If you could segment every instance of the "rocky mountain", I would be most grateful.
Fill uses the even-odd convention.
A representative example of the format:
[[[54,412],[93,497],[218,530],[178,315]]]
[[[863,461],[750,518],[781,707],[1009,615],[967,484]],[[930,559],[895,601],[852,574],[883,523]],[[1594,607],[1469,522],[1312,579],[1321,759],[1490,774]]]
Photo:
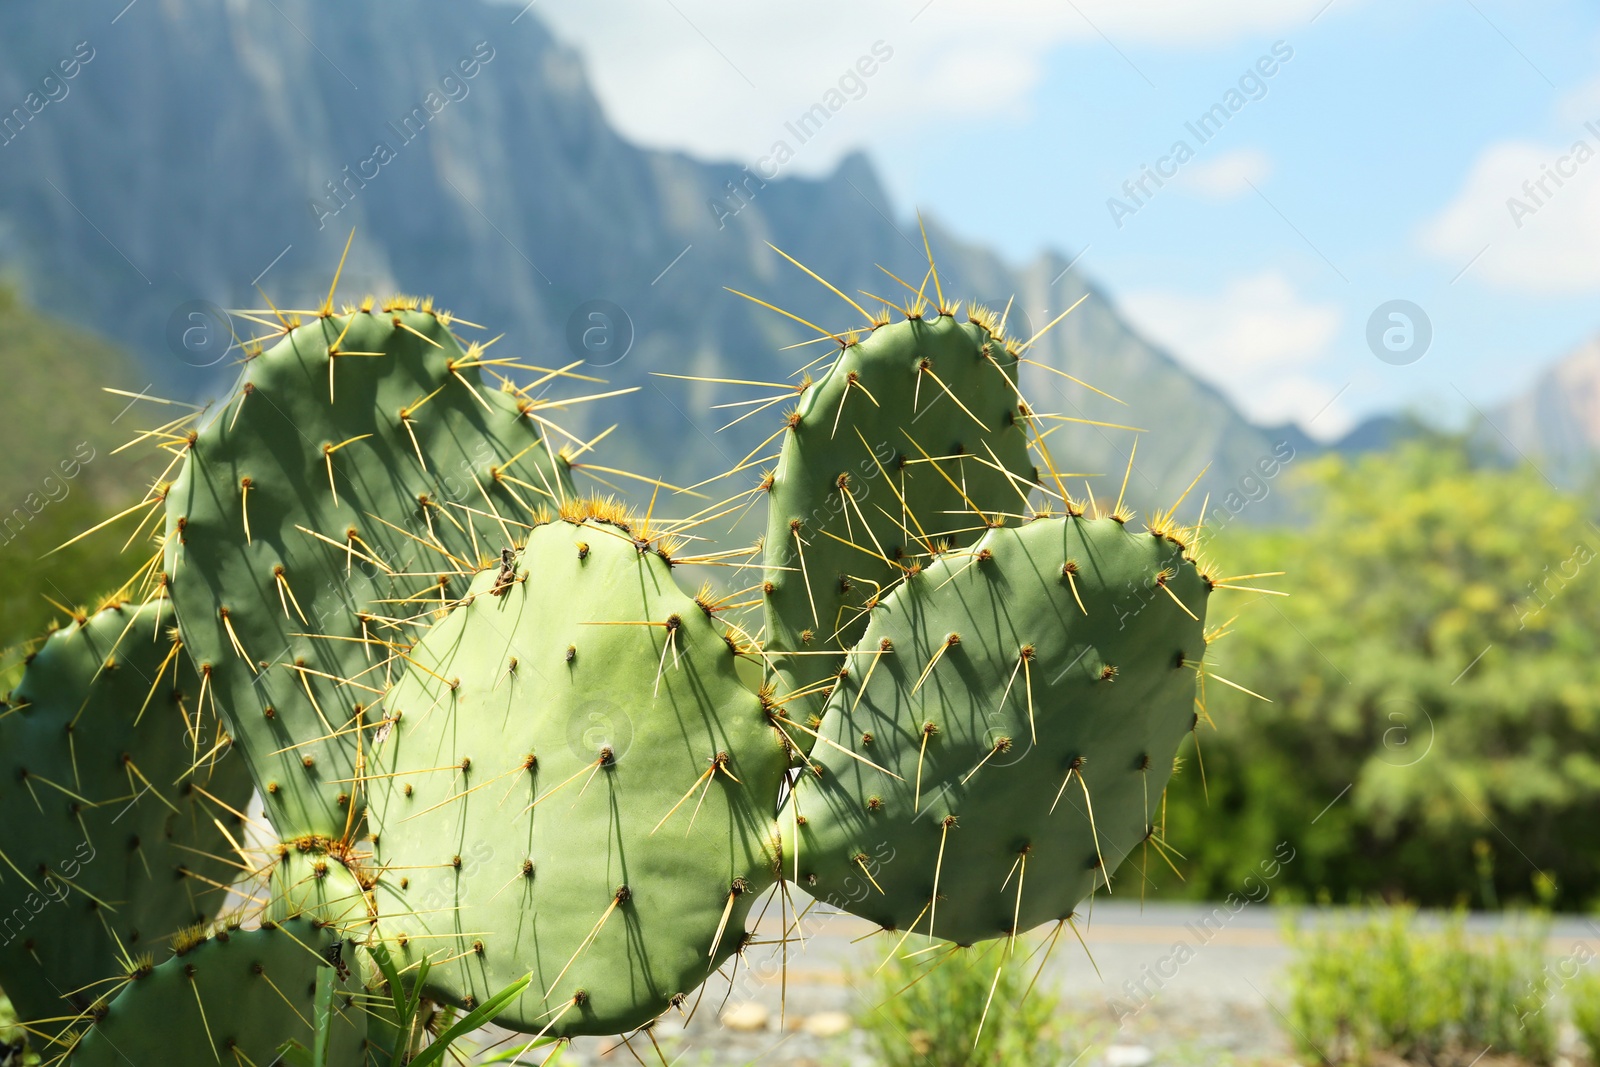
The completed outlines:
[[[1543,372],[1526,391],[1487,411],[1473,433],[1474,443],[1510,462],[1529,462],[1556,484],[1575,488],[1594,474],[1600,450],[1600,336],[1586,341]]]
[[[354,230],[340,293],[351,298],[368,289],[425,293],[503,338],[497,351],[552,366],[586,358],[585,371],[639,393],[570,412],[574,433],[626,425],[603,445],[605,461],[691,482],[734,463],[772,430],[778,409],[719,434],[712,405],[750,394],[652,376],[656,372],[782,381],[810,331],[724,291],[736,287],[834,329],[860,323],[855,312],[766,247],[779,246],[846,291],[904,295],[877,264],[917,283],[926,266],[913,212],[889,201],[866,156],[850,156],[827,178],[763,177],[744,167],[636,147],[612,131],[575,54],[553,38],[533,10],[478,0],[269,0],[59,0],[0,6],[0,270],[32,303],[101,332],[140,354],[144,384],[192,398],[224,388],[236,351],[224,352],[212,307],[316,307]],[[1225,499],[1283,439],[1250,425],[1222,397],[1128,327],[1107,295],[1056,254],[1012,265],[961,233],[960,220],[928,222],[946,292],[1012,309],[1012,327],[1040,326],[1087,293],[1088,300],[1035,347],[1031,356],[1127,401],[1122,407],[1040,367],[1028,367],[1026,388],[1043,412],[1146,427],[1128,494],[1138,505],[1168,504],[1204,466],[1211,469],[1186,508]],[[1064,422],[1050,443],[1066,468],[1121,480],[1133,434]],[[1281,493],[1250,506],[1262,519],[1276,513]]]

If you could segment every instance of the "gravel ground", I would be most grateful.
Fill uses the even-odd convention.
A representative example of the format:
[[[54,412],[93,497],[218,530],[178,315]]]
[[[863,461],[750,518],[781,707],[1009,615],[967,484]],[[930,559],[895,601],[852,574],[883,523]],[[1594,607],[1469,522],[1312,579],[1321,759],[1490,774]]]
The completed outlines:
[[[1069,1032],[1080,1036],[1073,1047],[1063,1047],[1057,1064],[1074,1067],[1282,1067],[1298,1063],[1289,1034],[1283,972],[1290,954],[1281,934],[1285,911],[1250,904],[1233,913],[1225,906],[1101,901],[1082,931],[1090,957],[1067,932],[1061,938],[1042,977],[1058,991]],[[688,1021],[672,1016],[654,1030],[667,1061],[675,1067],[776,1063],[863,1067],[874,1063],[863,1034],[848,1022],[863,1006],[848,976],[874,968],[895,944],[863,922],[844,914],[807,918],[805,945],[790,945],[786,983],[779,981],[780,959],[775,945],[751,949],[733,982],[714,978]],[[579,1041],[563,1055],[562,1064],[635,1064],[629,1049],[612,1040]],[[1582,919],[1557,921],[1551,935],[1551,955],[1564,956],[1579,939],[1594,943],[1599,932]],[[651,1067],[661,1062],[643,1036],[633,1039],[633,1050]],[[1492,932],[1501,921],[1496,916],[1477,916],[1468,928]],[[756,930],[759,938],[776,937],[779,925],[770,919]],[[1475,1067],[1497,1067],[1492,1053]]]
[[[1071,1030],[1087,1048],[1064,1048],[1059,1062],[1080,1067],[1185,1064],[1287,1064],[1295,1061],[1264,991],[1274,989],[1287,956],[1272,915],[1226,914],[1190,906],[1100,904],[1083,934],[1094,962],[1067,932],[1059,941],[1041,980],[1056,986]],[[779,951],[771,945],[751,950],[733,983],[715,978],[688,1020],[672,1016],[654,1030],[670,1064],[737,1065],[756,1063],[867,1065],[874,1062],[862,1034],[848,1023],[863,1005],[848,976],[876,966],[895,943],[854,917],[839,915],[808,919],[804,946],[790,945],[786,983],[780,981]],[[579,1042],[563,1056],[562,1063],[600,1064],[635,1062],[629,1050],[612,1040]],[[659,1063],[646,1037],[633,1039],[634,1048],[647,1063]],[[758,937],[775,936],[776,922],[758,928]],[[1194,951],[1176,950],[1181,941]]]

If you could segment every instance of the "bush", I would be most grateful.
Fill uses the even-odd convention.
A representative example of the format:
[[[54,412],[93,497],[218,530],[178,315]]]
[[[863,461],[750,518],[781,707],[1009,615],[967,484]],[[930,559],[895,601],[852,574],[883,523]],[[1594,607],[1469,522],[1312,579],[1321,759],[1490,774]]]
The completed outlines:
[[[1304,492],[1310,520],[1304,528],[1250,531],[1234,524],[1207,540],[1207,553],[1287,575],[1238,583],[1288,591],[1288,598],[1218,590],[1210,610],[1219,621],[1239,612],[1231,634],[1207,650],[1207,668],[1272,699],[1266,704],[1213,681],[1204,688],[1207,709],[1217,728],[1198,731],[1210,801],[1208,805],[1193,754],[1172,787],[1167,838],[1190,859],[1177,893],[1217,900],[1286,839],[1298,853],[1276,885],[1286,899],[1358,902],[1377,896],[1437,907],[1537,904],[1543,887],[1565,911],[1600,903],[1600,688],[1593,683],[1600,650],[1600,538],[1585,499],[1558,492],[1527,470],[1478,469],[1450,442],[1429,442],[1353,461],[1331,456],[1290,471]]]
[[[1288,972],[1291,1029],[1300,1053],[1326,1064],[1370,1065],[1376,1052],[1387,1052],[1418,1064],[1466,1066],[1492,1045],[1497,1053],[1517,1055],[1534,1064],[1551,1064],[1556,1050],[1557,1021],[1545,980],[1543,923],[1521,934],[1474,942],[1467,934],[1459,912],[1436,930],[1415,930],[1415,911],[1403,908],[1289,933],[1295,955]]]
[[[996,941],[965,949],[914,936],[880,970],[856,975],[853,983],[864,1002],[856,1019],[878,1061],[888,1067],[968,1067],[974,1065],[1027,1065],[1068,1060],[1088,1046],[1081,1027],[1071,1027],[1074,1045],[1065,1058],[1060,1058],[1062,1036],[1057,997],[1033,980],[1037,964],[1019,943],[1008,957],[1006,941]]]
[[[26,643],[39,641],[48,625],[70,621],[51,601],[67,608],[93,607],[95,599],[113,591],[117,584],[127,578],[132,569],[113,557],[129,530],[129,526],[71,546],[40,563],[43,556],[114,512],[84,493],[47,506],[24,528],[7,527],[0,534],[0,549],[9,565],[0,570],[0,654]],[[10,660],[0,660],[0,696],[21,678],[7,669]]]
[[[20,1025],[10,1000],[0,991],[0,1064],[5,1064],[9,1067],[36,1067],[40,1062],[40,1056],[29,1047],[27,1031]]]
[[[1584,972],[1570,987],[1572,1017],[1575,1028],[1587,1046],[1590,1063],[1600,1063],[1600,973],[1590,970]]]

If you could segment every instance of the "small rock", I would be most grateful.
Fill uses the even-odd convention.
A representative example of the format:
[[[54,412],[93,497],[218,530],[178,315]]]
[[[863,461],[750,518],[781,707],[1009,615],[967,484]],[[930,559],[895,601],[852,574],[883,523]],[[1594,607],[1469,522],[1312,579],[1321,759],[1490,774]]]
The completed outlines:
[[[757,1002],[746,1002],[729,1008],[722,1013],[720,1020],[723,1027],[738,1032],[753,1032],[766,1030],[770,1014],[767,1008]]]
[[[1104,1057],[1105,1067],[1148,1067],[1155,1059],[1153,1052],[1144,1046],[1132,1045],[1114,1045],[1107,1048]]]
[[[810,1035],[821,1038],[830,1038],[839,1036],[851,1030],[853,1026],[853,1020],[847,1013],[835,1011],[827,1011],[807,1016],[801,1028]]]

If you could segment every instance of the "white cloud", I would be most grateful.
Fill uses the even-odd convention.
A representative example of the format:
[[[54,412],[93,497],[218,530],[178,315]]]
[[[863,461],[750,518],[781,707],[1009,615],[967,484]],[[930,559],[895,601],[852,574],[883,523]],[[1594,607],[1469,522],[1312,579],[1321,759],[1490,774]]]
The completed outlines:
[[[1321,413],[1334,393],[1317,373],[1340,327],[1342,315],[1337,305],[1308,302],[1281,273],[1271,271],[1230,281],[1217,295],[1152,291],[1130,293],[1119,304],[1136,329],[1163,346],[1200,377],[1221,389],[1246,416],[1257,422],[1307,421]],[[1337,408],[1320,415],[1314,427],[1321,434],[1338,434],[1349,422]]]
[[[1600,116],[1600,76],[1586,82],[1564,94],[1557,104],[1556,111],[1557,120],[1569,126],[1576,128]]]
[[[1179,180],[1181,188],[1211,199],[1232,199],[1249,191],[1252,183],[1259,186],[1271,175],[1272,159],[1261,150],[1245,148],[1228,152],[1209,160],[1202,160],[1181,170]]]
[[[879,40],[895,53],[867,82],[866,94],[837,110],[822,134],[795,156],[794,170],[813,173],[826,169],[851,147],[867,144],[889,126],[948,131],[950,121],[993,118],[1026,109],[1048,53],[1069,41],[1119,49],[1140,67],[1157,62],[1140,51],[1210,47],[1243,38],[1259,38],[1265,46],[1304,27],[1327,0],[1156,0],[1132,5],[1123,0],[1077,0],[1076,6],[1027,0],[890,0],[866,5],[856,0],[818,0],[805,4],[753,4],[745,0],[685,0],[645,4],[632,0],[573,0],[538,5],[533,12],[584,54],[592,81],[611,119],[625,135],[644,144],[683,149],[709,157],[756,161],[784,134],[784,125],[817,102]]]
[[[1600,258],[1594,254],[1600,243],[1600,138],[1579,125],[1568,142],[1502,141],[1488,145],[1477,157],[1457,195],[1422,229],[1421,243],[1428,252],[1459,270],[1477,257],[1470,270],[1473,277],[1507,289],[1545,294],[1590,292],[1600,288]]]
[[[1459,269],[1472,261],[1471,276],[1502,288],[1543,294],[1592,292],[1600,287],[1600,261],[1592,252],[1600,238],[1600,78],[1592,79],[1563,94],[1552,109],[1553,120],[1570,133],[1547,141],[1507,140],[1487,144],[1474,160],[1457,193],[1420,231],[1420,242],[1428,252]]]

